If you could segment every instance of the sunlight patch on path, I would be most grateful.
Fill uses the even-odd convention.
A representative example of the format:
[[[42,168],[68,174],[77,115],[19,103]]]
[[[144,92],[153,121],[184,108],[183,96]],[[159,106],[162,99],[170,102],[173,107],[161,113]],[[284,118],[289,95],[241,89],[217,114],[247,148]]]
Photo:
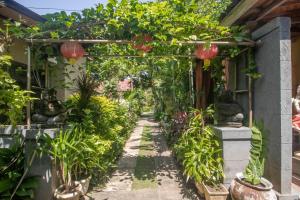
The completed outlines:
[[[131,191],[132,182],[132,178],[134,173],[134,171],[136,164],[136,159],[138,155],[139,151],[139,147],[144,126],[145,120],[140,120],[126,144],[124,150],[123,154],[118,163],[118,168],[113,174],[111,178],[104,189],[101,191]]]
[[[171,152],[168,148],[164,137],[157,123],[152,120],[152,115],[148,114],[143,116],[139,121],[131,136],[125,145],[124,152],[118,163],[118,167],[110,179],[105,188],[95,188],[84,198],[87,200],[199,200],[199,199],[192,187],[186,187],[184,180],[173,159]]]
[[[139,156],[138,154],[136,165],[132,187],[133,191],[134,190],[149,188],[156,188],[157,186],[155,167],[155,161],[154,157],[155,155],[153,143],[152,133],[152,129],[148,127],[144,127],[144,128],[140,145],[139,150]]]

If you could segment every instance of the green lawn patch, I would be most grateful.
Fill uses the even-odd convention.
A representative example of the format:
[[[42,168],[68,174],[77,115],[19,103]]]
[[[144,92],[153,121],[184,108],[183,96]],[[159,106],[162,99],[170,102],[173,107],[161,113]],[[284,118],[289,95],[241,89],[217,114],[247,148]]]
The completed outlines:
[[[139,150],[139,154],[137,158],[137,161],[134,176],[132,188],[134,190],[148,188],[153,188],[157,187],[157,183],[155,169],[155,162],[154,155],[155,155],[153,143],[153,139],[151,133],[151,128],[149,127],[144,127],[143,134],[142,132],[142,137]]]

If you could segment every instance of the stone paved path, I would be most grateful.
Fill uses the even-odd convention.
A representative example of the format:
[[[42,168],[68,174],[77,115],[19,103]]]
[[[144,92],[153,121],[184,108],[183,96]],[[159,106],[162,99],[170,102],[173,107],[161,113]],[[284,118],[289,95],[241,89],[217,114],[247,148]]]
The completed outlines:
[[[159,129],[158,124],[153,121],[149,115],[148,116],[144,115],[139,121],[131,136],[125,146],[123,155],[118,163],[118,167],[105,187],[101,189],[95,189],[87,195],[86,199],[93,200],[197,200],[199,199],[192,188],[186,186],[181,175],[172,157],[171,153],[168,149],[164,138]],[[151,128],[154,149],[152,154],[154,158],[155,166],[154,170],[156,175],[155,180],[156,187],[137,189],[132,188],[132,184],[134,179],[134,174],[138,156],[139,156],[139,151],[143,130],[146,126]]]

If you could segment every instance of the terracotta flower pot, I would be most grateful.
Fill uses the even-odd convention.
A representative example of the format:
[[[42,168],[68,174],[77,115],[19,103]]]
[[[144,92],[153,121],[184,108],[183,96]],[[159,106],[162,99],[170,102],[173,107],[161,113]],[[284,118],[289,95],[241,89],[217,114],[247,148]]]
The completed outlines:
[[[76,187],[71,191],[67,193],[63,192],[64,190],[64,185],[59,186],[55,191],[54,194],[54,198],[57,200],[79,200],[81,193],[82,188],[81,184],[77,184],[76,182]]]
[[[276,200],[277,198],[275,192],[272,190],[273,186],[269,181],[264,178],[261,179],[261,184],[256,186],[244,181],[244,177],[243,177],[242,173],[239,173],[235,179],[231,182],[230,191],[232,199],[235,200],[251,199],[260,200]]]

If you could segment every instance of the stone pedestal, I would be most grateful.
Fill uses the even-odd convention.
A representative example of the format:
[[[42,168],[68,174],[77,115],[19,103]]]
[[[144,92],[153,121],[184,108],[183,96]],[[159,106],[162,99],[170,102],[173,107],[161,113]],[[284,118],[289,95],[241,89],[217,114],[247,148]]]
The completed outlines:
[[[235,177],[236,173],[244,171],[247,164],[248,164],[249,160],[250,153],[249,153],[251,145],[251,135],[252,137],[251,129],[247,127],[236,128],[226,127],[214,127],[217,135],[220,139],[223,151],[224,169],[225,177],[224,181],[224,185],[229,188],[231,182]]]
[[[1,125],[0,128],[0,148],[10,148],[14,143],[14,134],[17,134],[19,132],[23,132],[21,131],[27,127],[17,125],[19,126],[14,127],[11,125]]]
[[[56,174],[56,169],[50,156],[48,155],[37,155],[33,161],[32,165],[30,166],[28,171],[27,176],[37,176],[39,179],[39,183],[38,187],[35,192],[35,200],[52,200],[54,191],[58,186],[57,182],[58,182]],[[15,129],[11,126],[4,126],[0,128],[0,148],[10,148],[14,143],[14,139],[13,134],[21,134],[25,141],[25,147],[24,151],[25,155],[25,167],[27,167],[30,159],[31,159],[33,152],[36,148],[37,144],[37,141],[43,143],[37,137],[40,131],[43,134],[48,134],[52,138],[54,138],[59,129],[28,129],[24,126],[17,126]]]
[[[37,200],[41,199],[46,200],[52,200],[54,191],[58,186],[58,178],[56,174],[56,168],[52,159],[48,154],[42,154],[41,157],[38,153],[29,169],[27,176],[35,176],[39,177],[39,185],[35,192],[35,199]],[[34,129],[26,129],[22,131],[22,133],[25,139],[25,159],[28,164],[32,156],[33,152],[37,146],[37,141],[43,145],[43,141],[37,138],[37,134],[48,134],[51,138],[55,138],[56,134],[59,131],[56,129],[40,129],[42,130]],[[41,131],[41,133],[38,132]]]

